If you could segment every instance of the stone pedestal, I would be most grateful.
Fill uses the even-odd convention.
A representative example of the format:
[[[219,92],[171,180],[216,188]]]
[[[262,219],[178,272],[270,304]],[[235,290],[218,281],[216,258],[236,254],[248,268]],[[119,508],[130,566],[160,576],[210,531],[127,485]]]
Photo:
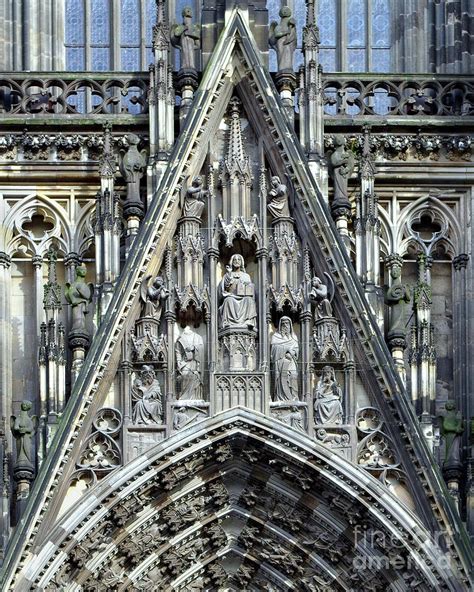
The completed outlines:
[[[221,330],[219,334],[220,357],[222,370],[230,372],[243,372],[254,371],[256,367],[256,342],[257,334],[255,330],[230,328]]]
[[[84,362],[86,352],[89,348],[90,344],[90,335],[84,331],[74,330],[68,334],[68,343],[72,353],[71,378],[71,386],[73,386]]]

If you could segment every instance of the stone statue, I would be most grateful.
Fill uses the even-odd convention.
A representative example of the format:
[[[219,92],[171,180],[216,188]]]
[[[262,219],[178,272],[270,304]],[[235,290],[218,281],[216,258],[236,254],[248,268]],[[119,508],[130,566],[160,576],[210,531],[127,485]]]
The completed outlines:
[[[319,277],[313,277],[311,281],[311,288],[309,296],[311,301],[312,301],[316,304],[315,313],[315,320],[333,317],[333,314],[331,302],[334,294],[334,285],[332,282],[332,278],[326,273],[324,274],[331,280],[329,284],[331,289],[331,295],[329,292],[328,286],[321,281]]]
[[[38,420],[36,416],[29,416],[29,412],[32,408],[32,403],[29,401],[23,401],[20,408],[20,412],[18,416],[11,416],[11,430],[13,435],[16,439],[16,459],[15,466],[29,466],[34,467],[34,462],[32,448],[32,443],[38,424]]]
[[[242,255],[238,254],[233,254],[230,260],[230,264],[226,267],[227,271],[220,283],[218,292],[222,303],[219,309],[219,313],[220,325],[222,329],[229,328],[237,328],[254,329],[256,325],[257,314],[255,300],[255,288],[249,275],[245,271],[245,264]]]
[[[137,147],[141,139],[136,134],[128,134],[126,137],[128,148],[123,157],[120,164],[120,170],[127,184],[127,200],[141,202],[139,189],[140,181],[145,169],[147,161],[147,155],[145,150],[139,152]]]
[[[460,437],[464,430],[464,423],[460,412],[457,412],[454,401],[448,400],[445,405],[446,414],[440,418],[441,435],[442,435],[445,441],[445,458],[444,465],[451,464],[456,464],[461,462],[461,437]]]
[[[334,139],[334,151],[331,156],[331,167],[334,186],[334,196],[333,203],[348,202],[348,180],[350,177],[354,168],[354,158],[352,153],[345,148],[346,142],[344,136],[337,134]]]
[[[140,295],[142,303],[142,311],[141,316],[154,318],[159,322],[161,318],[164,301],[169,297],[169,291],[164,284],[164,280],[162,276],[156,276],[151,285],[148,285],[149,279],[153,276],[149,275],[143,279],[141,286]]]
[[[191,186],[187,188],[183,206],[183,216],[200,218],[204,207],[204,198],[208,196],[209,192],[203,189],[202,185],[203,185],[201,176],[198,176],[193,179]]]
[[[342,391],[336,380],[334,368],[330,366],[324,366],[322,370],[322,374],[316,386],[315,391],[314,409],[315,413],[315,423],[320,425],[329,424],[342,424],[343,411],[341,402],[342,396]]]
[[[274,218],[289,217],[290,213],[288,203],[288,194],[286,185],[282,184],[278,176],[273,176],[271,179],[271,188],[268,194],[267,202],[267,209]]]
[[[200,26],[192,23],[192,8],[188,6],[183,9],[182,13],[183,21],[181,25],[176,24],[172,27],[171,34],[171,44],[181,50],[181,69],[185,70],[190,69],[195,69],[195,49],[200,47]]]
[[[277,22],[272,22],[270,26],[270,35],[269,40],[270,46],[276,50],[278,63],[278,72],[293,71],[293,60],[297,42],[296,22],[292,16],[291,9],[287,6],[282,6],[279,12],[281,20],[279,25]]]
[[[285,316],[280,319],[278,330],[273,335],[271,339],[271,360],[273,365],[274,385],[274,401],[289,401],[298,400],[298,378],[297,363],[299,352],[299,346],[297,338],[293,331],[292,320]]]
[[[76,269],[76,280],[71,284],[66,282],[65,297],[67,301],[72,307],[72,323],[71,332],[76,332],[87,333],[85,323],[85,316],[88,312],[88,307],[92,300],[94,291],[94,287],[92,283],[87,283],[84,281],[87,271],[85,266],[78,266]]]
[[[401,283],[401,277],[402,261],[400,257],[396,256],[387,257],[387,263],[390,267],[390,273],[392,280],[392,284],[387,290],[385,297],[385,301],[391,310],[388,337],[400,337],[404,338],[406,334],[405,321],[405,304],[410,301],[410,293],[409,289],[406,285]]]
[[[195,399],[202,399],[202,370],[204,347],[202,337],[193,331],[187,326],[176,342],[175,349],[177,372],[181,379],[180,399],[190,400]]]
[[[275,415],[277,419],[287,424],[294,429],[298,431],[305,432],[305,423],[303,415],[301,411],[297,406],[291,406],[279,409],[275,409]]]
[[[162,413],[163,409],[162,402],[162,395],[160,386],[154,370],[151,366],[143,365],[139,377],[134,380],[131,393],[133,405],[132,420],[134,424],[146,424],[162,424]]]

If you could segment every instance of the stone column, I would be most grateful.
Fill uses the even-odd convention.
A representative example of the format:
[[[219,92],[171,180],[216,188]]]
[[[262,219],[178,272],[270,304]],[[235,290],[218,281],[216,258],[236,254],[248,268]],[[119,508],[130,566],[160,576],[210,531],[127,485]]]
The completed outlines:
[[[11,258],[6,252],[0,252],[0,417],[10,417],[12,412],[11,405],[11,365],[12,361],[11,342],[11,312],[10,308],[11,268]],[[10,434],[5,433],[6,442],[11,444]]]
[[[463,417],[468,418],[473,416],[472,396],[469,387],[469,361],[472,354],[472,346],[468,339],[470,319],[468,308],[468,288],[467,283],[469,255],[465,254],[460,254],[453,259],[452,287],[453,291],[453,343],[454,393],[457,406]],[[468,446],[469,435],[466,429],[464,436],[464,444]]]

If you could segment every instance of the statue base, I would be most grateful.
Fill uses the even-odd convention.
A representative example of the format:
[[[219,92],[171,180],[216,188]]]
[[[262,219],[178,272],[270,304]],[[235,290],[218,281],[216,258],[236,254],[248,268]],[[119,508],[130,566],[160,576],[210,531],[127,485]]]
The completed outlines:
[[[243,372],[254,371],[256,366],[256,342],[257,334],[254,329],[232,327],[224,329],[219,332],[219,341],[220,357],[222,370],[232,372]]]
[[[185,88],[197,89],[199,80],[197,70],[194,68],[181,68],[178,72],[176,79],[176,86],[179,91],[181,91]]]
[[[323,317],[316,320],[314,324],[313,336],[314,350],[314,362],[336,361],[340,361],[346,344],[346,335],[345,330],[341,331],[339,321],[333,317]]]
[[[74,329],[69,332],[68,339],[68,343],[71,350],[77,349],[79,348],[85,350],[89,349],[91,339],[88,333],[82,330],[74,330]]]
[[[406,347],[406,332],[403,330],[397,330],[393,331],[389,331],[387,335],[387,343],[390,350],[392,352],[395,350],[399,350],[403,351]]]

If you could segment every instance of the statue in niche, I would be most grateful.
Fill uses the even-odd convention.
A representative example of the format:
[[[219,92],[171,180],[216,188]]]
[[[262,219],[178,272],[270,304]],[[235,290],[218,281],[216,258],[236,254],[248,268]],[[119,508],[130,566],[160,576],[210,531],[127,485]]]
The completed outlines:
[[[334,193],[333,204],[348,202],[348,180],[350,177],[354,168],[354,158],[351,151],[346,150],[346,141],[343,135],[337,134],[334,139],[334,151],[331,156],[330,160],[333,180],[334,184]]]
[[[20,412],[18,416],[11,416],[11,431],[16,440],[16,459],[15,466],[34,466],[32,448],[32,443],[38,424],[38,418],[34,416],[29,417],[29,413],[32,408],[32,403],[29,401],[22,401],[20,408]]]
[[[403,337],[406,335],[405,320],[405,304],[410,301],[410,292],[408,286],[401,282],[402,261],[400,257],[396,256],[387,257],[387,262],[390,266],[390,272],[392,283],[388,289],[385,296],[385,302],[391,309],[388,336],[398,337]]]
[[[323,284],[319,277],[313,277],[311,281],[311,288],[309,296],[311,301],[312,301],[316,304],[315,313],[315,321],[324,318],[333,318],[333,313],[331,304],[334,294],[334,285],[331,277],[329,274],[325,273],[329,281],[329,285]]]
[[[287,186],[281,183],[279,176],[273,176],[271,179],[271,188],[268,194],[267,204],[267,208],[271,215],[276,219],[282,217],[290,217],[290,213],[288,203],[288,197]]]
[[[132,420],[135,425],[143,424],[147,425],[152,424],[161,424],[163,408],[162,403],[162,395],[160,386],[154,370],[151,366],[143,365],[139,375],[134,381],[131,392],[133,405]]]
[[[87,271],[85,266],[78,266],[75,271],[76,275],[75,281],[71,284],[66,282],[65,297],[67,301],[72,307],[72,323],[71,332],[77,332],[86,333],[85,316],[88,312],[88,307],[92,300],[94,291],[94,287],[92,283],[87,283],[84,281]]]
[[[282,6],[279,13],[281,19],[280,23],[272,22],[270,26],[270,32],[269,43],[272,48],[276,50],[278,63],[278,72],[293,71],[293,59],[297,44],[297,39],[296,24],[295,20],[292,16],[291,9],[287,6]]]
[[[314,412],[315,410],[315,423],[319,425],[330,424],[334,424],[338,425],[342,423],[343,412],[341,400],[342,398],[342,390],[337,381],[335,375],[334,368],[330,366],[324,366],[322,370],[322,374],[316,386],[315,391]]]
[[[151,285],[148,285],[149,279],[153,276],[149,275],[144,278],[141,285],[140,294],[142,305],[142,311],[141,316],[155,318],[158,322],[161,320],[163,305],[165,301],[169,296],[169,290],[165,287],[165,283],[162,276],[156,276]]]
[[[298,400],[298,378],[297,363],[299,352],[299,346],[298,341],[293,329],[292,320],[285,316],[280,319],[278,330],[273,335],[271,339],[271,360],[273,365],[274,385],[274,401],[291,401]]]
[[[204,345],[201,336],[194,332],[187,326],[176,342],[175,347],[177,370],[181,380],[181,384],[180,399],[191,400],[202,399],[202,368]]]
[[[257,314],[255,300],[255,288],[249,275],[245,271],[245,263],[242,255],[238,254],[233,254],[230,260],[230,264],[226,267],[227,271],[220,283],[218,292],[222,303],[219,309],[219,313],[220,325],[222,329],[229,328],[243,328],[253,330],[256,326]]]
[[[193,179],[191,186],[186,191],[183,207],[183,216],[200,218],[204,207],[204,198],[208,196],[209,192],[203,189],[203,184],[201,176],[198,176]]]
[[[179,48],[181,52],[181,69],[186,70],[195,69],[195,49],[200,48],[200,28],[198,24],[193,24],[192,20],[193,16],[191,7],[187,6],[182,11],[183,21],[181,25],[177,24],[173,25],[171,32],[171,42],[173,46]]]
[[[140,139],[136,134],[128,134],[126,137],[128,148],[122,159],[120,166],[121,173],[127,184],[127,200],[141,202],[139,188],[140,184],[140,180],[143,175],[147,161],[146,150],[138,151],[138,146]]]
[[[464,423],[460,412],[456,411],[456,409],[454,401],[448,400],[445,404],[446,414],[440,418],[441,435],[443,436],[445,443],[445,457],[444,466],[449,465],[455,465],[461,463],[461,436],[464,430]]]

